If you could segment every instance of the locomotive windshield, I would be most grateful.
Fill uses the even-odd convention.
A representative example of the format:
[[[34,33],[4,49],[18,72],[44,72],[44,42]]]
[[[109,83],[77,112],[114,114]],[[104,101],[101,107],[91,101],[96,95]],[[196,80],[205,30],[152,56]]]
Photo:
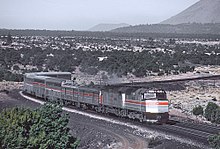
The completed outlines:
[[[153,92],[150,91],[148,92],[146,92],[142,94],[142,100],[167,100],[166,93],[165,92],[155,91],[157,92],[151,91]]]
[[[167,93],[157,93],[156,96],[157,99],[160,100],[166,100],[167,99],[166,94]]]
[[[149,100],[156,99],[156,93],[152,92],[148,92],[143,94],[143,99],[141,100]]]

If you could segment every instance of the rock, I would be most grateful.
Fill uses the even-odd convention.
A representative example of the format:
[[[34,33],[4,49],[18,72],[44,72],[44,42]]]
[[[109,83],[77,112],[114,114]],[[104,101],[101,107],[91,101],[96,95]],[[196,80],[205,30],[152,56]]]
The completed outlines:
[[[173,107],[177,109],[182,109],[181,104],[182,103],[176,103],[178,104],[173,104]]]
[[[216,98],[212,98],[212,101],[217,101],[217,99]]]
[[[3,92],[7,94],[9,93],[9,90],[3,89],[5,90],[0,90],[0,92]]]

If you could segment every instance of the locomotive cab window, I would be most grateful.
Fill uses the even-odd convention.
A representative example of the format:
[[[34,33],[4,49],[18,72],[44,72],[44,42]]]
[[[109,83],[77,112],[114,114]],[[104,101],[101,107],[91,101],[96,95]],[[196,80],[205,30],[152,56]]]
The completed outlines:
[[[166,93],[157,93],[156,96],[158,100],[167,100]]]
[[[143,102],[145,100],[156,100],[156,93],[150,92],[146,92],[148,93],[144,93],[142,94],[142,98]]]

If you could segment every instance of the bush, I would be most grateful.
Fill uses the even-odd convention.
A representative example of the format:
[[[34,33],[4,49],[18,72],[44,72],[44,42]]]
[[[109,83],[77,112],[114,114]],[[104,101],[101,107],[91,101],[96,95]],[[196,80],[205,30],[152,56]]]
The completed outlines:
[[[81,67],[80,71],[84,72],[90,75],[96,75],[98,73],[98,69],[94,67]]]
[[[203,115],[203,107],[199,105],[199,106],[193,108],[193,114],[197,116],[199,115]]]
[[[9,71],[5,69],[0,67],[0,81],[4,80],[8,81],[12,81],[19,82],[23,81],[23,75],[22,74],[18,74],[12,73]]]
[[[213,112],[217,110],[215,109],[218,109],[218,105],[212,102],[209,102],[207,106],[206,105],[205,114],[205,118],[209,121],[211,121],[213,114],[214,116]]]
[[[213,123],[215,123],[220,124],[220,108],[213,110],[212,114],[211,115],[211,120],[209,120]]]
[[[209,137],[208,140],[209,143],[213,148],[220,149],[220,133]]]
[[[159,145],[163,143],[162,142],[158,137],[153,138],[155,137],[151,138],[150,139],[148,144],[148,148],[154,148]]]
[[[68,122],[68,118],[67,115],[62,114],[62,108],[57,105],[47,104],[42,107],[38,109],[34,110],[27,109],[21,108],[15,108],[4,111],[0,113],[0,147],[5,148],[28,148],[33,149],[38,148],[42,149],[47,148],[76,148],[79,143],[79,141],[71,135],[67,126]]]

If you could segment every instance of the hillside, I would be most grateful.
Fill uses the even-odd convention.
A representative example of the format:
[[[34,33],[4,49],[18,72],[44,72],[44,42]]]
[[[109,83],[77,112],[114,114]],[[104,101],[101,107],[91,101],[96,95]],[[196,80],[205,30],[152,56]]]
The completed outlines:
[[[121,24],[99,24],[89,29],[89,31],[109,31],[117,28],[129,26],[130,25],[123,23],[119,23]]]
[[[196,3],[180,13],[164,21],[159,24],[147,25],[139,25],[120,28],[111,31],[113,32],[128,33],[163,33],[184,34],[220,34],[220,0],[201,0]]]
[[[112,30],[112,32],[123,33],[163,33],[182,34],[220,34],[220,24],[206,24],[192,23],[190,24],[180,24],[176,25],[162,24],[144,25],[140,25],[125,27]]]
[[[180,13],[160,23],[163,24],[172,24],[191,23],[220,23],[220,0],[200,0],[200,1],[196,3]]]

